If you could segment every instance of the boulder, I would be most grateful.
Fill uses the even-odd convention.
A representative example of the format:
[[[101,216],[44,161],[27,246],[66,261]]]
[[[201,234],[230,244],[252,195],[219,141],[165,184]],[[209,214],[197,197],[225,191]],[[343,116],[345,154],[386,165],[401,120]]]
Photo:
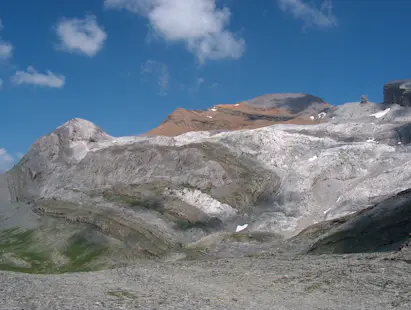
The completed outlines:
[[[368,103],[368,97],[366,95],[362,95],[361,98],[360,103]]]

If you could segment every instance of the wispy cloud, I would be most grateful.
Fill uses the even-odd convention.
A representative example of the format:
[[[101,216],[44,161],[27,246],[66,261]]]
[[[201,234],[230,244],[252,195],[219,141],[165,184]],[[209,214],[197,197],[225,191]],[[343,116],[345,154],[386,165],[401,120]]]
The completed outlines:
[[[169,88],[170,76],[169,70],[167,65],[163,63],[153,60],[146,60],[141,67],[141,73],[145,75],[153,75],[156,77],[157,81],[157,85],[159,86],[160,90],[159,95],[166,95],[167,93],[167,89]]]
[[[205,79],[202,77],[197,77],[195,80],[194,85],[191,89],[192,92],[198,92],[203,84],[205,83]]]
[[[216,89],[220,87],[221,85],[221,84],[217,82],[213,82],[210,86],[211,89]]]
[[[98,25],[95,16],[91,15],[81,19],[74,18],[72,19],[62,19],[55,28],[56,33],[60,41],[58,49],[73,53],[78,53],[93,57],[101,50],[107,37],[106,33],[102,27]]]
[[[13,84],[18,85],[25,84],[29,84],[43,87],[58,88],[62,88],[65,83],[65,76],[61,75],[57,75],[48,70],[46,73],[41,73],[31,66],[25,71],[16,71],[14,75],[10,79]]]
[[[12,57],[13,47],[13,45],[9,42],[4,41],[0,35],[0,60],[7,60]],[[1,19],[0,20],[0,32],[4,29]]]
[[[23,158],[25,154],[21,152],[17,152],[17,156],[19,159]]]
[[[215,60],[228,58],[237,59],[243,55],[245,48],[245,40],[231,32],[228,28],[231,13],[228,8],[217,9],[216,0],[105,0],[105,6],[108,8],[125,9],[134,13],[144,16],[149,20],[151,28],[160,37],[167,41],[174,42],[181,42],[185,43],[187,49],[197,57],[201,64],[208,60]]]
[[[190,93],[194,94],[198,92],[204,87],[208,89],[216,89],[222,86],[221,85],[221,84],[217,82],[211,82],[207,81],[204,77],[197,77],[189,83],[180,83],[178,88],[182,91],[186,91]]]
[[[0,173],[4,172],[11,168],[14,165],[15,161],[15,160],[4,148],[0,148]]]
[[[7,59],[11,58],[13,49],[13,46],[9,43],[1,41],[0,40],[0,59]],[[1,40],[1,37],[0,39]]]
[[[301,20],[304,24],[305,28],[313,27],[322,28],[330,28],[338,26],[338,22],[336,17],[333,13],[333,6],[331,0],[324,0],[319,8],[312,4],[309,4],[308,1],[300,0],[277,0],[279,6],[282,11],[287,12],[292,14],[295,19]]]
[[[4,83],[3,79],[0,78],[0,90],[2,88]]]

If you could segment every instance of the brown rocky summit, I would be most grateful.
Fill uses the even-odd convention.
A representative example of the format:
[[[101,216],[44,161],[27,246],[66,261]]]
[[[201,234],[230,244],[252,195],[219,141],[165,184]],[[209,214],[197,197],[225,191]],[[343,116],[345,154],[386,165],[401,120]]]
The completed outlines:
[[[220,104],[204,110],[189,110],[181,108],[177,109],[171,114],[157,127],[146,134],[151,135],[174,136],[193,131],[227,131],[232,130],[257,128],[281,123],[298,124],[315,124],[321,121],[325,114],[323,112],[330,108],[330,105],[318,97],[306,94],[296,93],[283,93],[281,94],[268,94],[245,101],[234,104]]]

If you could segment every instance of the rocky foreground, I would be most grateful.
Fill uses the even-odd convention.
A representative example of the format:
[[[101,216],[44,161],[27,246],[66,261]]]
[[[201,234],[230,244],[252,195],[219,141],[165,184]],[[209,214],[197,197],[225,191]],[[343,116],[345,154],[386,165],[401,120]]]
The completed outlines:
[[[411,269],[410,264],[398,261],[383,260],[381,255],[305,256],[289,256],[261,254],[257,257],[252,257],[199,261],[182,261],[171,263],[159,263],[144,261],[135,262],[137,266],[89,273],[78,273],[59,275],[29,275],[17,273],[0,273],[0,309],[186,309],[264,309],[277,310],[336,309],[340,310],[353,309],[385,310],[390,309],[411,309]]]
[[[275,309],[409,309],[411,305],[411,147],[411,108],[404,104],[405,100],[377,104],[365,100],[331,108],[319,98],[307,95],[284,94],[266,96],[229,106],[216,106],[209,111],[174,114],[155,130],[169,132],[166,136],[112,137],[90,121],[73,119],[36,141],[19,163],[4,176],[0,176],[0,271],[0,309]],[[407,95],[408,91],[393,89],[392,83],[386,85],[386,100]],[[198,118],[209,120],[199,127]]]

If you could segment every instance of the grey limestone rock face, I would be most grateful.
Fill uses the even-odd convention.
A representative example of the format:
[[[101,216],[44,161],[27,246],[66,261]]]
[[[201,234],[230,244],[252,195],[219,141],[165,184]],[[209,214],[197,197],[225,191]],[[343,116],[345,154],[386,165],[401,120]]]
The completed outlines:
[[[311,246],[308,253],[323,253],[334,254],[364,252],[378,252],[402,250],[403,254],[407,251],[407,245],[403,246],[409,239],[411,230],[411,190],[408,189],[375,205],[350,216],[340,219],[341,225],[332,228]]]
[[[334,107],[323,114],[319,125],[276,125],[257,129],[215,133],[209,132],[191,132],[175,137],[112,137],[90,122],[78,119],[72,120],[35,142],[27,154],[7,175],[12,200],[31,204],[37,214],[55,217],[90,225],[111,236],[133,242],[147,236],[145,249],[156,255],[180,243],[195,242],[210,234],[223,231],[234,232],[237,225],[248,224],[247,232],[271,232],[287,237],[295,235],[311,225],[349,215],[369,207],[411,187],[411,113],[407,106],[355,102]],[[156,246],[150,249],[150,239]]]
[[[11,192],[12,201],[16,202],[20,200],[26,202],[34,200],[40,197],[43,189],[43,185],[48,181],[50,176],[55,173],[57,168],[64,169],[82,160],[87,152],[89,146],[99,142],[109,141],[113,139],[106,134],[99,128],[90,122],[82,119],[73,119],[58,128],[53,132],[37,140],[32,146],[27,154],[22,159],[18,165],[8,174],[9,188]]]
[[[90,225],[109,235],[121,240],[127,240],[157,256],[181,242],[187,242],[198,239],[206,233],[224,229],[225,225],[235,225],[234,220],[270,193],[275,191],[279,184],[279,179],[275,172],[268,170],[249,156],[236,154],[222,144],[187,136],[185,141],[179,142],[172,138],[110,137],[90,122],[76,119],[68,122],[53,132],[36,141],[27,154],[7,175],[11,195],[14,202],[31,203],[34,211],[38,214]],[[154,247],[149,244],[159,245]]]

